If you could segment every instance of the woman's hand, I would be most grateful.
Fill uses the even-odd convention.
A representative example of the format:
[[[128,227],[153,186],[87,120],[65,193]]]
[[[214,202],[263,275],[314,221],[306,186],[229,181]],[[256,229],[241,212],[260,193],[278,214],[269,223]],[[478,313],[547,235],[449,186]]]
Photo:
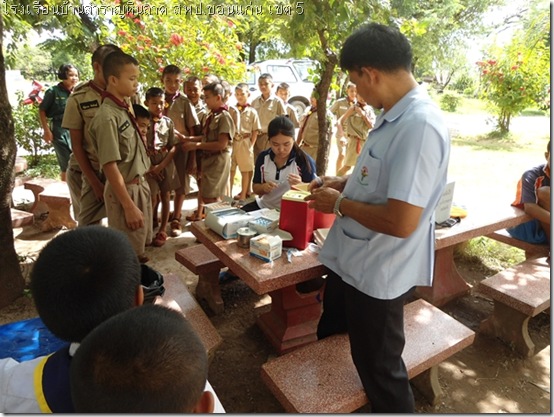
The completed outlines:
[[[302,181],[301,177],[297,174],[292,173],[288,175],[288,181],[291,187],[302,182]]]

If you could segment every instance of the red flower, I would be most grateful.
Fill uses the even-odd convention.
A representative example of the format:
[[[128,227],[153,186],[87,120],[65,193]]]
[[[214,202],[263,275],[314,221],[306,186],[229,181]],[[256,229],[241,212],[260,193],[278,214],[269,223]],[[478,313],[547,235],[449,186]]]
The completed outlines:
[[[205,66],[203,66],[202,69],[202,71],[207,73],[208,72],[210,71],[209,67]]]
[[[511,67],[511,70],[514,71],[518,69],[520,67],[516,65],[515,65]]]
[[[127,33],[123,30],[119,30],[117,33],[118,35],[123,37],[127,35]]]
[[[170,37],[170,41],[173,45],[178,46],[184,41],[184,38],[182,36],[175,33],[173,33]]]
[[[185,67],[183,71],[184,71],[185,74],[189,74],[191,71],[189,67]]]

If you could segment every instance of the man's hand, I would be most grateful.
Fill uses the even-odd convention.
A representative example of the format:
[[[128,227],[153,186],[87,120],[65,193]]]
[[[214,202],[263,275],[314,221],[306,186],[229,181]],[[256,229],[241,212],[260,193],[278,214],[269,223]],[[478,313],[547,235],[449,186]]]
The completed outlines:
[[[312,193],[304,198],[305,201],[308,201],[308,206],[318,211],[325,213],[333,213],[334,206],[337,199],[340,195],[340,192],[335,189],[324,186],[320,186],[322,187],[315,188]]]
[[[48,128],[44,129],[43,137],[45,142],[49,144],[51,144],[53,140],[53,135],[52,131]]]

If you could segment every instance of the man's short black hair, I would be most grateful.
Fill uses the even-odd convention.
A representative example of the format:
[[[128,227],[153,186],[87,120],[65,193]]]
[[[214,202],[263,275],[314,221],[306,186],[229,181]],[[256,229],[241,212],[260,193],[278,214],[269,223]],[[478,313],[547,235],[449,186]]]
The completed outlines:
[[[31,291],[39,316],[51,332],[61,339],[71,342],[79,342],[98,325],[112,316],[135,306],[137,289],[141,283],[141,269],[135,252],[126,235],[119,231],[101,226],[86,226],[69,231],[55,237],[41,251],[31,273]]]
[[[139,64],[137,60],[133,57],[121,51],[114,51],[106,56],[102,65],[103,75],[107,83],[109,77],[112,76],[119,77],[122,70],[125,65],[132,64],[138,66]]]
[[[76,412],[98,413],[191,413],[203,393],[207,378],[208,365],[206,349],[189,323],[180,312],[158,305],[147,305],[129,310],[114,317],[99,326],[86,337],[72,360],[70,380],[72,397]]]
[[[133,104],[133,109],[135,116],[135,118],[143,118],[150,119],[150,112],[143,106],[139,104]]]
[[[166,75],[171,74],[179,75],[182,73],[181,69],[177,66],[173,64],[170,64],[165,67],[164,68],[162,72],[162,80]]]
[[[362,26],[347,38],[341,50],[340,57],[340,65],[342,69],[350,71],[354,70],[358,71],[363,67],[371,67],[378,70],[386,72],[393,72],[401,69],[411,71],[412,61],[412,51],[411,46],[408,40],[398,29],[375,23],[370,23]]]

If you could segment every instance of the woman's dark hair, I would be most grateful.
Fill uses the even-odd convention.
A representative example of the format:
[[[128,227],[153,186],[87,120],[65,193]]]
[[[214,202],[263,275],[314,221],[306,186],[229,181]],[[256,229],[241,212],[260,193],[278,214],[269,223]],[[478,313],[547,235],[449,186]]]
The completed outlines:
[[[77,70],[76,67],[71,64],[63,64],[59,67],[57,75],[60,80],[66,80],[68,76],[68,72],[73,69]]]
[[[296,161],[302,166],[306,166],[309,173],[311,173],[311,166],[309,162],[306,154],[298,145],[295,140],[296,134],[294,125],[288,116],[281,115],[276,117],[269,123],[268,128],[268,138],[269,140],[273,137],[281,134],[285,136],[289,136],[293,138],[293,148],[295,152],[296,156]]]

